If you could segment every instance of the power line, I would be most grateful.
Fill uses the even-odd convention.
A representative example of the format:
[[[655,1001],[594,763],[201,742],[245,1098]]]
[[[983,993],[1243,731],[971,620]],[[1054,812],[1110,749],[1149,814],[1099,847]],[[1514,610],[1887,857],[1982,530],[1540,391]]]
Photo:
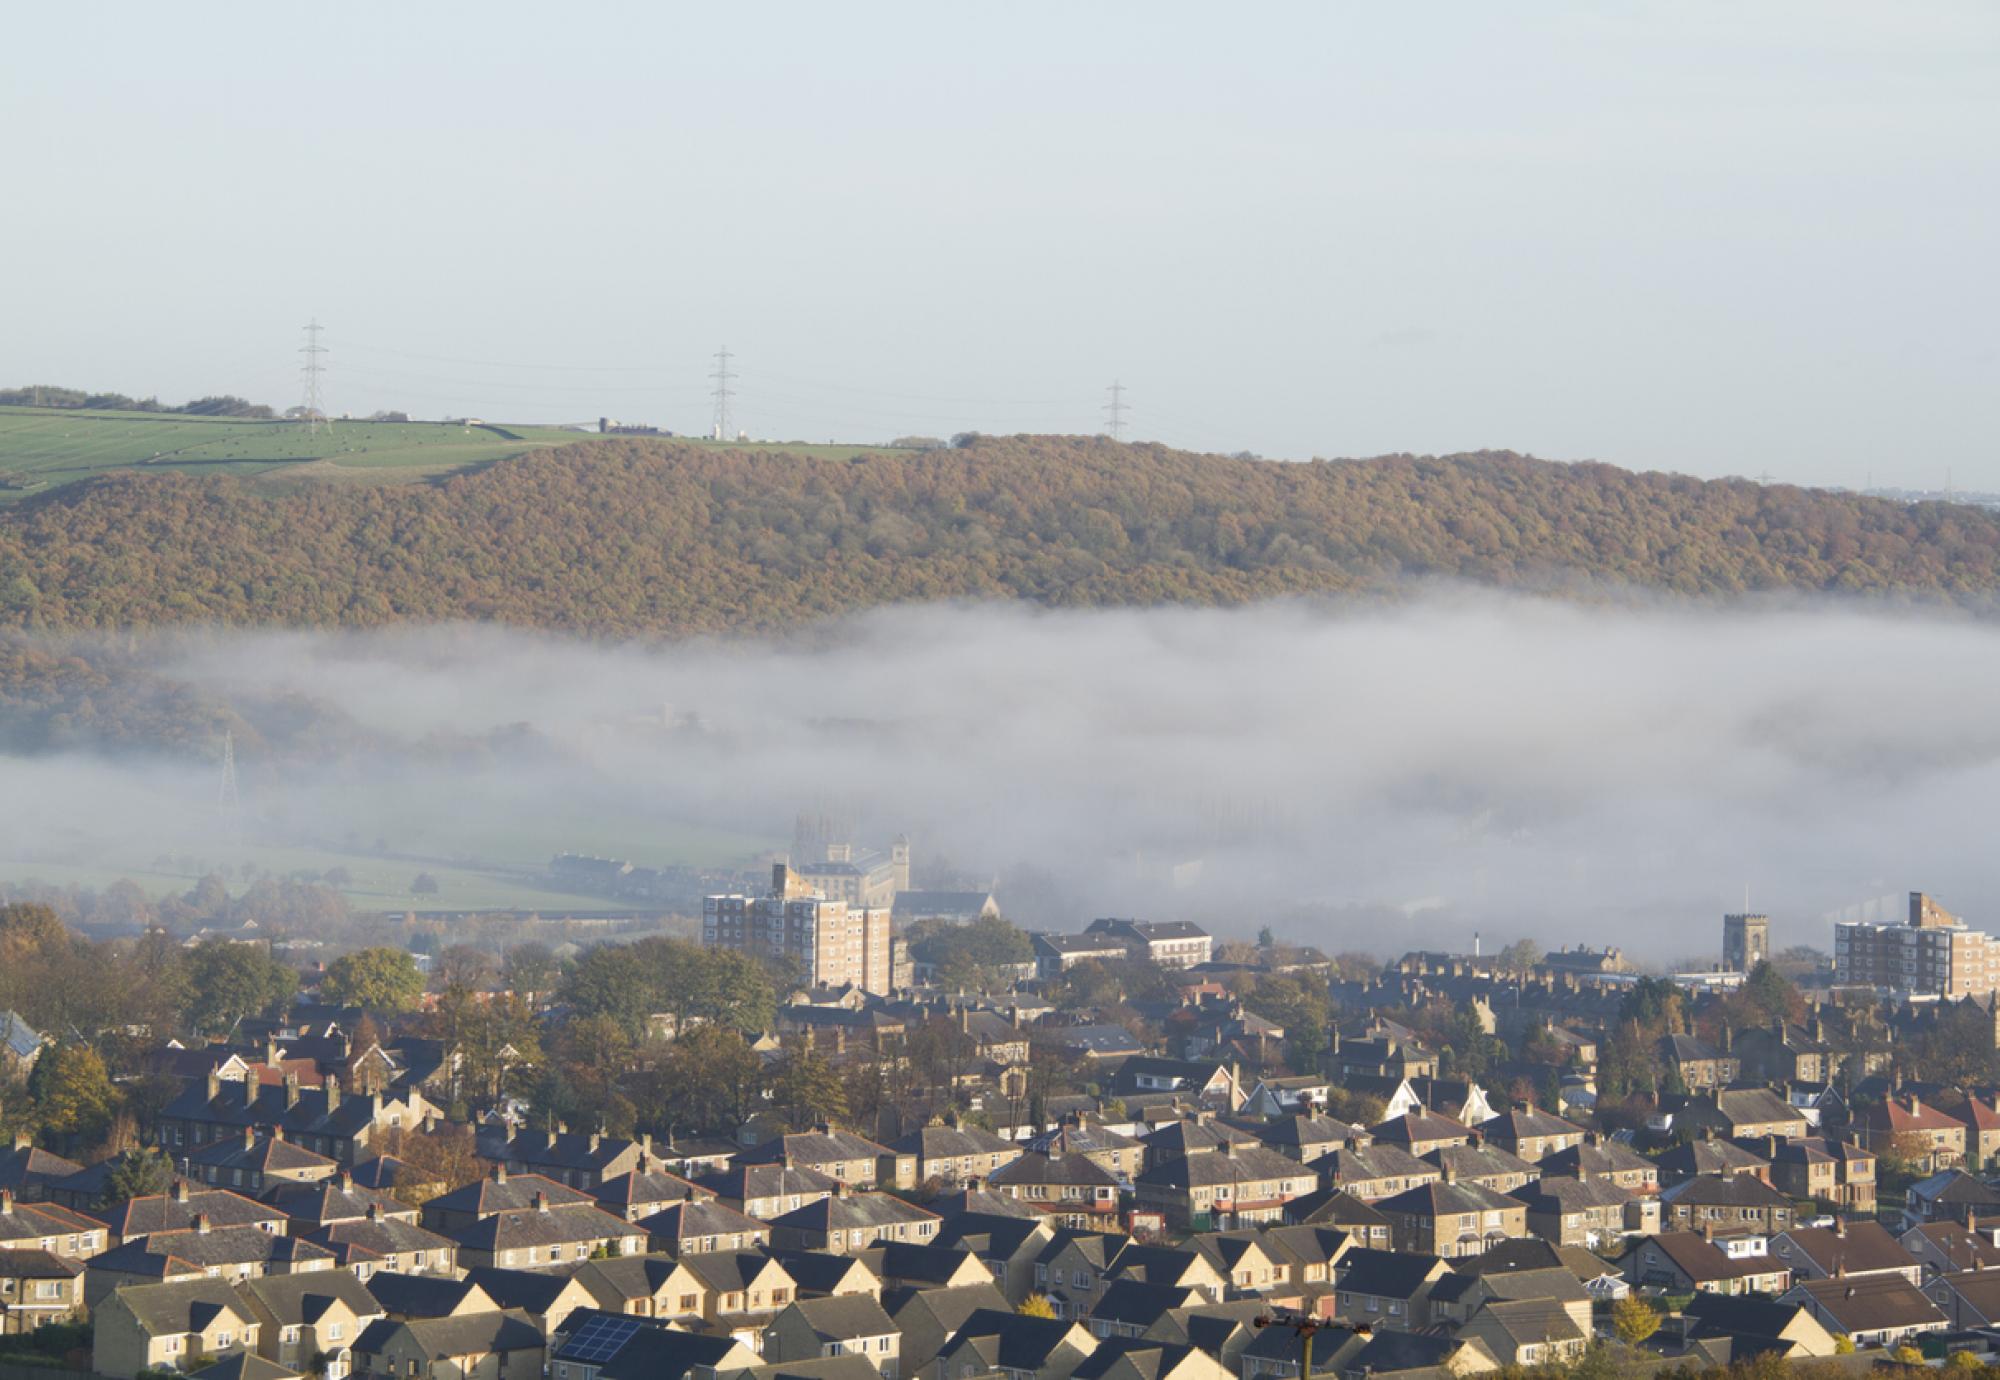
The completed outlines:
[[[731,353],[725,345],[713,356],[716,366],[709,376],[713,384],[711,392],[714,406],[713,425],[713,438],[719,440],[726,440],[731,438],[730,415],[730,400],[735,395],[729,384],[737,376],[729,369]]]
[[[1124,415],[1128,408],[1123,401],[1124,390],[1122,382],[1115,381],[1107,390],[1111,399],[1102,408],[1107,414],[1109,436],[1115,441],[1121,440],[1124,423]]]
[[[307,360],[300,370],[304,376],[304,409],[309,427],[309,434],[316,435],[322,414],[320,381],[324,368],[323,357],[329,350],[318,341],[323,328],[314,317],[304,328],[307,343],[300,351]],[[328,417],[327,424],[330,431],[333,424]]]

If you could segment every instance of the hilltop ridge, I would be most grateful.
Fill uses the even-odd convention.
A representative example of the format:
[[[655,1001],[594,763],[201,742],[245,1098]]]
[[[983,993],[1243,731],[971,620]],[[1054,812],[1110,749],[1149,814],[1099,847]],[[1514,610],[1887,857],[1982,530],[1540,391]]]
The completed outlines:
[[[371,626],[407,621],[485,619],[610,636],[771,629],[884,603],[961,598],[1022,599],[1053,606],[1233,603],[1281,595],[1362,590],[1424,575],[1524,588],[1636,588],[1712,597],[1773,589],[1984,599],[2000,585],[2000,519],[1976,509],[1538,460],[1507,452],[1284,464],[1083,437],[978,437],[955,449],[840,456],[625,437],[563,446],[422,484],[380,487],[316,485],[270,494],[231,478],[130,472],[73,484],[0,511],[0,626],[67,630],[185,624]]]

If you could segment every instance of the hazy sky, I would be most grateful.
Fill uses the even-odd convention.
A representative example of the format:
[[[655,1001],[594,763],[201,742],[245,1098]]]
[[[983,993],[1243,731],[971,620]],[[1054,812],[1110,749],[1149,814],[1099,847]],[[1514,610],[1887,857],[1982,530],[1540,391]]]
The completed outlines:
[[[1999,485],[2000,6],[1985,3],[1542,5],[534,5],[468,4],[17,6],[0,47],[0,125],[12,136],[0,246],[10,282],[0,317],[0,378],[185,397],[214,390],[296,402],[298,328],[315,312],[327,325],[334,408],[557,421],[612,415],[697,431],[708,424],[708,355],[725,342],[737,355],[740,424],[760,437],[865,439],[965,429],[1093,431],[1111,380],[1128,385],[1132,435],[1290,457],[1504,447],[1646,467],[1845,483]]]

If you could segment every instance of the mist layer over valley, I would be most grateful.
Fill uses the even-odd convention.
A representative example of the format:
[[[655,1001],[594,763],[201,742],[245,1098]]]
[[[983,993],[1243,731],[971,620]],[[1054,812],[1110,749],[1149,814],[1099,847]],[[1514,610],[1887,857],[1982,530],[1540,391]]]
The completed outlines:
[[[0,879],[57,876],[86,860],[106,878],[172,854],[226,862],[243,847],[373,853],[535,871],[560,849],[707,867],[754,867],[783,852],[796,811],[830,811],[870,841],[907,829],[931,874],[987,885],[1023,923],[1067,925],[1099,913],[1197,919],[1226,934],[1271,927],[1298,941],[1389,952],[1532,935],[1548,943],[1611,943],[1662,961],[1707,950],[1716,914],[1744,902],[1773,911],[1776,943],[1826,943],[1831,912],[1921,885],[1979,922],[2000,883],[1985,807],[2000,787],[2000,726],[1988,706],[2000,666],[2000,631],[1982,623],[1815,604],[1604,609],[1482,592],[1437,589],[1392,606],[1264,604],[1245,609],[1055,612],[991,605],[883,609],[783,639],[607,647],[469,625],[345,634],[273,633],[164,636],[113,644],[11,642]],[[217,809],[223,733],[235,746],[241,815]]]

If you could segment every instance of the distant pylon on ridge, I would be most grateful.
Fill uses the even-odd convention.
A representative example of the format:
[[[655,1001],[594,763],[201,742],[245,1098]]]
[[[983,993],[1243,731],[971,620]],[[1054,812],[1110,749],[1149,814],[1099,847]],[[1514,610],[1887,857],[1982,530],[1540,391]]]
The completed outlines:
[[[328,352],[328,348],[320,344],[319,336],[323,328],[314,317],[304,328],[307,344],[298,352],[306,357],[301,369],[304,379],[303,409],[311,435],[315,435],[323,419],[329,430],[333,427],[330,417],[324,417],[321,392],[321,377],[325,367],[323,358]]]
[[[1106,389],[1111,399],[1102,406],[1107,415],[1107,430],[1110,437],[1115,441],[1121,440],[1124,427],[1124,415],[1129,409],[1123,401],[1124,389],[1122,382],[1116,381]]]
[[[711,392],[714,407],[712,427],[714,440],[731,440],[731,400],[735,392],[728,386],[737,377],[730,369],[731,353],[725,345],[713,357],[716,366],[709,376],[713,385]]]

